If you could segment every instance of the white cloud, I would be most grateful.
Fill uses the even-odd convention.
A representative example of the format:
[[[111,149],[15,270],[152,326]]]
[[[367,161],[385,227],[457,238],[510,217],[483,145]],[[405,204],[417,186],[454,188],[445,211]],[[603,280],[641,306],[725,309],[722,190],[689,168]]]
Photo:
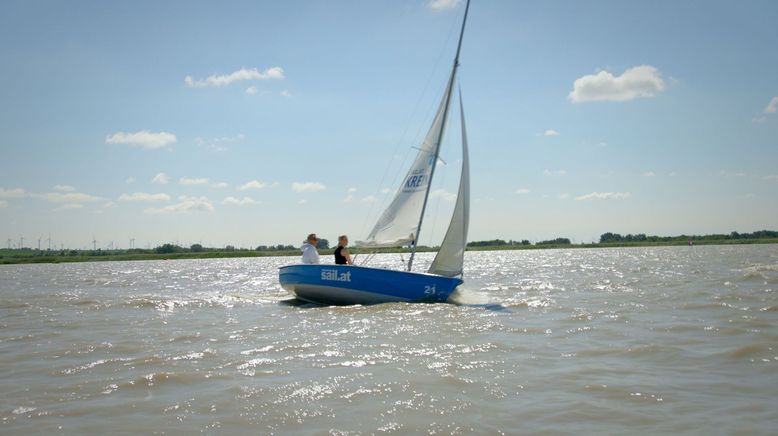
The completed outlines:
[[[427,5],[429,9],[436,11],[441,11],[455,8],[459,6],[462,2],[462,0],[430,0]]]
[[[555,136],[559,136],[560,134],[559,132],[552,129],[548,129],[541,135],[548,137]]]
[[[514,192],[517,194],[521,194],[521,195],[525,194],[529,194],[530,193],[530,189],[526,188],[519,188]]]
[[[282,90],[280,93],[280,94],[282,97],[291,98],[292,96],[292,94],[287,90]]]
[[[660,72],[655,67],[648,65],[641,65],[627,69],[621,76],[615,76],[607,71],[601,71],[597,74],[584,76],[575,80],[573,88],[568,97],[571,102],[576,103],[591,101],[626,101],[641,97],[652,97],[665,89],[665,85]]]
[[[54,209],[57,211],[62,210],[67,210],[80,209],[84,207],[82,204],[74,203],[67,203],[58,208]]]
[[[592,192],[592,193],[576,197],[575,200],[608,200],[612,199],[614,200],[631,198],[631,193],[627,192]]]
[[[449,192],[443,189],[437,189],[430,192],[430,198],[439,198],[445,201],[452,202],[456,201],[457,194]]]
[[[316,182],[293,182],[292,185],[292,189],[296,192],[300,193],[305,192],[315,192],[327,189],[323,184]]]
[[[652,171],[648,171],[641,174],[645,177],[654,177],[657,175]]]
[[[351,193],[357,192],[358,189],[354,187],[350,187],[349,189],[348,187],[348,192]]]
[[[768,175],[764,177],[765,180],[776,181],[778,181],[778,174],[774,175]]]
[[[169,181],[168,176],[164,173],[158,173],[151,181],[151,183],[156,184],[167,184]]]
[[[559,170],[554,170],[554,171],[546,169],[543,171],[543,175],[548,176],[563,176],[567,174],[567,171],[563,169]]]
[[[169,201],[170,197],[168,194],[162,193],[151,194],[151,193],[136,192],[131,194],[123,194],[117,199],[122,202],[137,201],[146,201],[150,202],[157,201]]]
[[[160,208],[149,208],[145,209],[144,213],[154,214],[175,213],[196,211],[209,212],[213,212],[214,207],[206,197],[194,197],[182,196],[178,198],[179,202],[171,205]]]
[[[0,208],[4,208],[8,206],[8,202],[4,200],[0,200]]]
[[[27,194],[25,190],[21,188],[7,189],[0,187],[0,198],[21,198],[27,196]]]
[[[349,194],[341,201],[344,203],[350,203],[355,201],[355,197],[353,194]]]
[[[131,184],[135,182],[137,180],[133,177],[128,177],[125,181],[126,184]]]
[[[229,185],[225,182],[216,182],[218,183],[214,183],[210,186],[213,188],[217,188],[220,189],[229,187]]]
[[[252,180],[236,188],[240,191],[252,190],[256,190],[264,188],[266,185],[265,183],[257,180]]]
[[[52,188],[56,191],[63,192],[75,192],[76,190],[73,186],[65,185],[56,185]]]
[[[768,114],[775,113],[778,111],[778,96],[774,96],[770,101],[763,111],[764,114]]]
[[[207,178],[191,178],[183,177],[179,179],[178,183],[181,185],[204,185],[209,183],[209,179]]]
[[[232,205],[241,206],[257,204],[257,201],[249,197],[244,197],[240,199],[230,196],[223,199],[222,204],[228,205]]]
[[[298,202],[298,204],[306,204],[307,202],[307,200],[305,199],[300,199]]]
[[[383,194],[386,194],[390,192],[391,191],[387,188],[383,188],[380,192]]]
[[[717,176],[730,178],[731,177],[746,177],[747,175],[746,173],[742,172],[733,172],[724,170],[720,170]]]
[[[48,192],[50,193],[36,194],[31,194],[32,197],[38,198],[55,203],[73,203],[92,202],[100,200],[100,197],[78,192]]]
[[[253,95],[257,94],[258,90],[256,86],[252,85],[253,86],[249,86],[246,90],[246,94]]]
[[[369,195],[362,198],[361,201],[367,203],[373,203],[377,200],[376,197],[372,196],[373,195]]]
[[[276,188],[282,185],[281,184],[281,183],[276,181],[271,184],[272,189],[273,188]]]
[[[571,198],[569,193],[563,193],[558,195],[558,198],[563,200]]]
[[[190,87],[218,87],[225,86],[237,81],[252,80],[284,79],[283,69],[280,67],[271,67],[262,72],[256,68],[250,69],[243,68],[227,75],[212,75],[203,80],[195,80],[190,76],[186,76],[184,80],[186,85]]]
[[[142,147],[145,149],[159,149],[176,142],[177,138],[174,134],[167,132],[151,132],[147,130],[132,133],[118,132],[105,138],[105,144],[124,144]]]

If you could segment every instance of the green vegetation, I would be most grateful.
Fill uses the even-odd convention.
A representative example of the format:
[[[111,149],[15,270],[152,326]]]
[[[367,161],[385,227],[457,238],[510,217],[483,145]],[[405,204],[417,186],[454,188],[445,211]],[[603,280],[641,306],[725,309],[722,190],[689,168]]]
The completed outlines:
[[[102,250],[37,250],[29,248],[17,249],[0,249],[0,264],[77,262],[94,261],[118,261],[184,259],[280,256],[300,256],[300,248],[291,245],[259,246],[254,249],[237,248],[229,245],[222,248],[212,248],[204,247],[200,244],[193,244],[189,248],[167,243],[152,249]],[[497,239],[484,241],[474,241],[467,244],[468,251],[530,249],[626,247],[645,246],[753,244],[778,244],[778,232],[764,230],[750,233],[739,233],[703,235],[685,235],[666,237],[627,234],[623,236],[619,234],[609,232],[601,235],[599,243],[572,244],[569,238],[557,238],[552,240],[540,241],[534,244],[527,240],[518,241]],[[331,256],[332,252],[326,239],[320,239],[317,245],[321,256]],[[377,253],[409,253],[410,248],[378,248]],[[437,247],[418,246],[417,251],[422,252],[436,251]],[[352,250],[352,255],[360,251]]]

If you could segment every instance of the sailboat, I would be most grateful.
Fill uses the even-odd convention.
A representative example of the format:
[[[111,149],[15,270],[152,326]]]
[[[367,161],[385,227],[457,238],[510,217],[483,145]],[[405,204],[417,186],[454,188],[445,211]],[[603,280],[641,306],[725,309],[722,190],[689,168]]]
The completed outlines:
[[[344,305],[353,304],[370,304],[390,302],[445,302],[463,281],[463,260],[466,244],[469,220],[469,173],[468,150],[461,90],[459,103],[462,145],[462,165],[457,199],[448,229],[432,263],[426,272],[417,272],[412,269],[433,178],[446,126],[459,64],[459,59],[470,0],[466,4],[455,57],[444,93],[433,121],[413,163],[389,205],[364,241],[357,241],[356,246],[367,249],[375,248],[411,246],[411,254],[405,271],[371,267],[363,265],[303,264],[282,266],[279,270],[279,280],[282,287],[299,299],[316,303]]]

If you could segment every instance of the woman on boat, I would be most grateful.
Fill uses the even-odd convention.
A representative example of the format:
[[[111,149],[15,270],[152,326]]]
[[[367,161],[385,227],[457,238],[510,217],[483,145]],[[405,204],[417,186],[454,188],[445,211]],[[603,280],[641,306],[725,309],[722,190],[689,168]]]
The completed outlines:
[[[338,237],[338,246],[334,252],[335,260],[335,264],[347,264],[352,265],[352,260],[350,254],[347,247],[348,245],[348,238],[345,234]]]

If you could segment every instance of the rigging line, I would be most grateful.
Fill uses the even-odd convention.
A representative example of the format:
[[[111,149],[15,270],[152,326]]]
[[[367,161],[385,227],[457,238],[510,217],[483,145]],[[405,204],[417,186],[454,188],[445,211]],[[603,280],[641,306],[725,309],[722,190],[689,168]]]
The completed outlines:
[[[457,21],[453,21],[446,38],[440,49],[437,50],[439,54],[436,60],[424,86],[405,125],[403,132],[392,153],[392,159],[386,167],[375,192],[378,193],[386,186],[385,181],[400,146],[405,142],[405,138],[411,125],[411,121],[415,118],[416,114],[430,87],[430,85],[438,70],[444,55],[445,51],[442,47],[447,46],[453,35],[458,23]],[[379,201],[372,202],[361,229],[360,234],[365,235],[365,229],[369,221],[375,221],[371,218],[375,208]],[[379,211],[386,207],[389,200],[394,192],[390,190],[380,203]],[[418,139],[426,124],[420,123],[416,134],[412,143],[419,143]],[[398,178],[403,176],[402,171],[395,171],[390,187],[396,185]],[[429,108],[426,120],[435,109],[436,101],[433,99]],[[404,167],[410,153],[410,149],[407,149],[403,159],[400,168]]]

